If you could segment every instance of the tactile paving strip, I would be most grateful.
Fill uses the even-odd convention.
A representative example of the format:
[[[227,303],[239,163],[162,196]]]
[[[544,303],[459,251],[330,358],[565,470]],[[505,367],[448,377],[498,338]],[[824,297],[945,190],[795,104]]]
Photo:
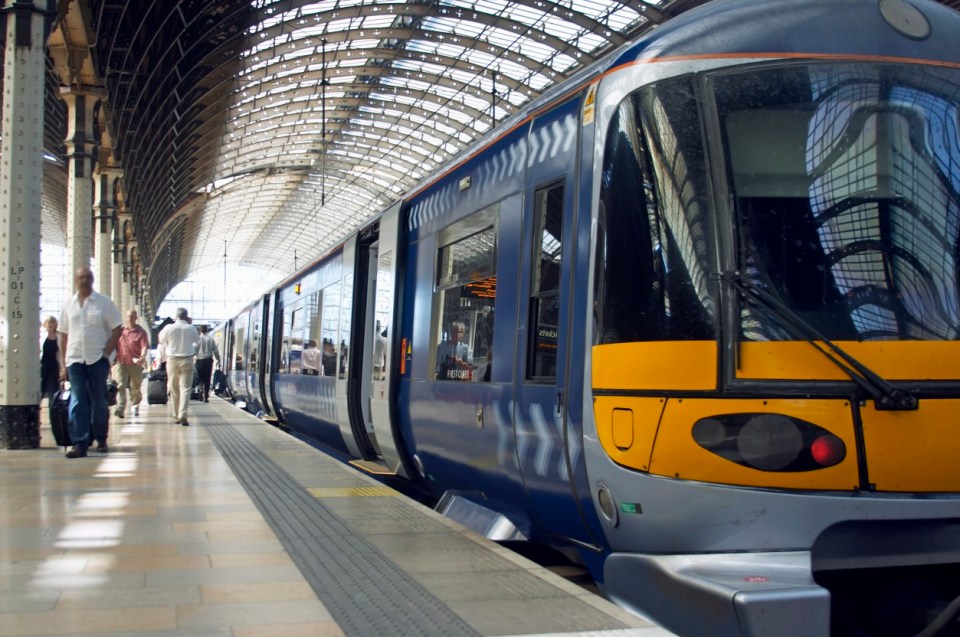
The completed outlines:
[[[205,428],[231,468],[316,593],[347,636],[394,635],[478,635],[480,634],[355,531],[330,508],[312,496],[285,471],[218,415],[203,410]]]

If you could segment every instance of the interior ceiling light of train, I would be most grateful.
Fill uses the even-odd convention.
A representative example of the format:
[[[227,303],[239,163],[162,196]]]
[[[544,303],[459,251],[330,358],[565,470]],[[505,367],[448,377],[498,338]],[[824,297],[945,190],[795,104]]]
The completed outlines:
[[[548,88],[623,42],[701,0],[451,0],[412,2],[353,0],[223,0],[219,1],[91,0],[98,35],[98,61],[106,80],[126,186],[154,303],[191,272],[229,262],[273,269],[282,277],[310,261]]]

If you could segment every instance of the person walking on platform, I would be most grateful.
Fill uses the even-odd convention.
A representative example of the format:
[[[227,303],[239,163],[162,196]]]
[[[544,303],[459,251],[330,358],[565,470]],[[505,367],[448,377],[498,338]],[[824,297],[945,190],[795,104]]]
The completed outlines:
[[[213,337],[208,334],[208,327],[204,325],[199,327],[200,335],[197,348],[196,361],[196,369],[199,379],[202,401],[206,403],[209,402],[209,396],[211,385],[211,380],[213,369],[214,358],[219,366],[221,362],[220,355],[216,341]]]
[[[94,276],[89,267],[80,267],[75,274],[76,293],[63,307],[57,330],[60,338],[59,349],[61,360],[61,379],[69,378],[71,385],[71,396],[69,408],[69,433],[74,446],[66,454],[67,458],[85,457],[92,438],[97,441],[99,452],[108,452],[107,440],[109,421],[109,409],[107,399],[107,380],[110,370],[109,358],[114,351],[122,331],[122,321],[120,311],[110,298],[93,290]]]
[[[115,369],[116,379],[118,383],[118,404],[114,414],[118,417],[124,417],[126,407],[128,390],[132,409],[132,416],[139,416],[139,404],[142,398],[141,390],[143,378],[143,373],[146,362],[146,354],[149,348],[149,337],[144,329],[137,324],[138,313],[132,309],[127,312],[126,319],[117,347],[117,364]]]
[[[176,315],[177,321],[164,327],[159,336],[160,345],[163,345],[167,361],[168,386],[176,422],[183,426],[189,426],[187,412],[193,380],[194,366],[193,360],[196,353],[199,340],[199,333],[191,324],[187,309],[178,307]]]
[[[59,389],[60,369],[60,361],[57,331],[58,323],[54,316],[48,316],[43,322],[43,326],[46,332],[41,341],[41,402],[44,397],[48,398],[48,403],[52,403],[54,396]]]

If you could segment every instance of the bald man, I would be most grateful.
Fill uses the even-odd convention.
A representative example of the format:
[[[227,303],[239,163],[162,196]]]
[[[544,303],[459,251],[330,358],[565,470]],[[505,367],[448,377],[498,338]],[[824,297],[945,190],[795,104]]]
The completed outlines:
[[[67,458],[84,458],[93,438],[98,442],[98,451],[107,452],[109,413],[106,383],[110,370],[109,358],[115,349],[122,332],[122,319],[120,311],[111,299],[93,290],[94,276],[89,267],[80,267],[75,274],[76,293],[63,306],[58,327],[62,379],[69,377],[71,392],[69,411],[69,427],[73,448],[65,454]]]

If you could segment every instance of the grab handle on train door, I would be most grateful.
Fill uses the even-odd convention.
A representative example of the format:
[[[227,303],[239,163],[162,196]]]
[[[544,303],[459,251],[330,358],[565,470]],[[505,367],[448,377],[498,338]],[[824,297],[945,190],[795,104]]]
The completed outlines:
[[[563,389],[557,389],[556,413],[559,417],[562,414],[564,399]]]

